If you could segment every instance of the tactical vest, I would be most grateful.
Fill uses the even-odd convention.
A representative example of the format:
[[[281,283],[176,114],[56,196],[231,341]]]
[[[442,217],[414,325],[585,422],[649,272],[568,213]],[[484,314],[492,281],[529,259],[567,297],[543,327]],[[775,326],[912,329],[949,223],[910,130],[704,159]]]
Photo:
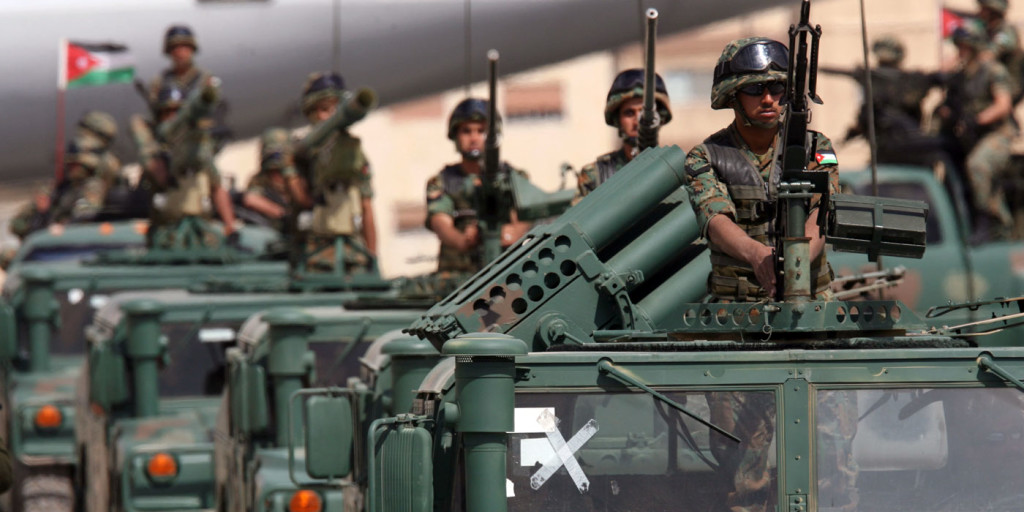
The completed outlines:
[[[475,197],[475,186],[470,176],[464,174],[460,163],[444,167],[440,174],[441,182],[445,192],[452,200],[454,208],[453,217],[455,228],[462,232],[477,218],[477,213]],[[438,271],[443,272],[475,272],[482,268],[479,251],[473,250],[462,252],[453,247],[442,244],[440,248]]]
[[[312,151],[312,160],[313,184],[318,191],[322,191],[355,184],[363,178],[364,169],[368,163],[362,151],[359,139],[344,133],[334,133],[319,147]]]
[[[357,234],[357,219],[362,216],[361,203],[362,198],[358,188],[353,185],[340,185],[329,189],[319,191],[317,203],[313,206],[311,231],[316,235],[332,237],[341,235],[352,236]]]
[[[781,175],[781,167],[777,158],[773,161],[768,184],[763,180],[758,170],[743,154],[738,148],[733,147],[725,140],[708,140],[703,144],[710,163],[719,181],[725,184],[736,209],[735,223],[751,238],[765,245],[774,246],[777,234],[772,227],[778,202],[777,191]],[[709,293],[717,300],[725,300],[741,302],[754,301],[768,298],[771,293],[760,286],[752,266],[746,262],[729,256],[709,238],[708,243],[712,266],[708,284]],[[831,272],[823,252],[812,262],[811,270],[814,281],[812,285],[814,294],[818,294],[830,288]],[[809,136],[808,147],[816,147],[814,138]]]

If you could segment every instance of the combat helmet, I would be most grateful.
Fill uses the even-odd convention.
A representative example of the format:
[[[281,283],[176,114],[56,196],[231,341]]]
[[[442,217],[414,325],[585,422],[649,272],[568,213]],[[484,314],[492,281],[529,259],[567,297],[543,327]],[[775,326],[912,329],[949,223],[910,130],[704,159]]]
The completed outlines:
[[[165,55],[170,53],[172,48],[179,45],[186,45],[191,47],[194,52],[198,53],[198,48],[194,34],[190,27],[186,25],[172,25],[165,31],[163,51]]]
[[[301,103],[302,113],[308,116],[318,102],[325,99],[332,98],[339,98],[344,86],[343,78],[338,73],[320,72],[316,72],[309,75],[302,89]]]
[[[456,151],[466,158],[476,159],[481,157],[480,151],[463,152],[459,146],[456,136],[460,125],[467,122],[480,122],[486,125],[489,121],[489,104],[488,100],[476,98],[467,98],[458,103],[449,117],[448,124],[448,138],[455,143]],[[495,125],[496,129],[495,137],[501,135],[502,121],[500,114],[496,113]]]
[[[108,113],[100,111],[93,110],[85,113],[79,121],[79,127],[100,138],[106,143],[110,143],[116,137],[118,129],[117,123],[114,117]]]
[[[951,36],[953,43],[957,45],[965,45],[972,48],[977,51],[983,50],[987,48],[989,44],[987,34],[984,28],[981,24],[965,20],[965,22],[954,30]]]
[[[286,164],[286,156],[290,150],[290,140],[288,131],[286,129],[277,127],[266,128],[260,139],[261,170],[282,169]]]
[[[606,98],[605,119],[607,126],[619,127],[619,118],[618,113],[619,109],[624,102],[633,98],[642,98],[643,90],[644,70],[638,68],[623,70],[614,79]],[[669,99],[664,81],[660,75],[655,74],[655,96],[656,106],[662,126],[671,121],[672,115],[669,106]]]
[[[711,99],[712,109],[721,109],[732,108],[735,95],[739,89],[748,85],[772,81],[785,82],[787,78],[789,56],[787,48],[780,42],[765,37],[754,37],[732,41],[725,47],[714,70]]]
[[[1001,15],[1005,15],[1008,9],[1008,0],[978,0],[979,6],[988,8],[1000,14]]]
[[[873,43],[872,50],[878,60],[880,65],[891,66],[898,66],[904,57],[904,48],[901,42],[895,37],[891,35],[886,35],[878,39]]]

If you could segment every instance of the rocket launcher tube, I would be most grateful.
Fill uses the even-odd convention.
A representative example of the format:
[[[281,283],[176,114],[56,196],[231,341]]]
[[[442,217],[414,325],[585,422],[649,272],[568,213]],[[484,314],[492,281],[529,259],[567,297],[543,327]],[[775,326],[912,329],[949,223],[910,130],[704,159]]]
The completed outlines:
[[[217,77],[211,77],[201,86],[191,92],[187,100],[182,106],[177,114],[166,122],[160,123],[157,129],[163,140],[172,140],[176,134],[182,133],[201,119],[211,117],[220,95],[219,87],[221,82]]]
[[[376,94],[369,88],[363,88],[354,92],[346,91],[342,93],[338,107],[333,115],[323,122],[317,125],[304,137],[295,143],[294,149],[296,153],[303,153],[321,144],[335,131],[344,129],[361,120],[372,110],[376,107],[378,99]]]
[[[608,267],[617,272],[639,270],[646,276],[652,275],[668,263],[700,236],[693,210],[684,194],[680,203],[664,217],[618,253],[607,262]]]
[[[622,234],[639,219],[646,215],[665,198],[685,183],[685,154],[676,146],[647,149],[643,152],[605,183],[589,194],[578,204],[569,210],[551,226],[575,223],[595,250],[602,249]]]

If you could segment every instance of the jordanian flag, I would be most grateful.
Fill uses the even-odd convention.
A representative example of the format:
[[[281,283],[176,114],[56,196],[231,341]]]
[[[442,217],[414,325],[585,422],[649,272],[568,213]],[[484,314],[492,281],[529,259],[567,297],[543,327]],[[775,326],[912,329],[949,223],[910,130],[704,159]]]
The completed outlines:
[[[64,70],[65,74],[63,83],[67,89],[117,83],[131,82],[134,77],[134,62],[126,46],[115,44],[98,44],[74,42],[67,42],[65,53]]]

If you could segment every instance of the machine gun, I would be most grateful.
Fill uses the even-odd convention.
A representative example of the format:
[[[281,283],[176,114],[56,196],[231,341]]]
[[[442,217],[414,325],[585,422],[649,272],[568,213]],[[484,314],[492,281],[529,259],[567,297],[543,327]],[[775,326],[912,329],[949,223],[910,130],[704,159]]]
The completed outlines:
[[[825,171],[810,171],[806,169],[809,154],[814,150],[809,144],[807,129],[810,113],[808,99],[818,104],[823,103],[816,93],[818,45],[821,33],[820,25],[813,27],[809,24],[810,0],[803,0],[799,24],[790,26],[789,62],[787,88],[787,111],[780,138],[782,175],[778,188],[778,195],[782,208],[778,209],[775,224],[775,264],[776,282],[775,299],[781,301],[787,299],[810,300],[812,296],[811,273],[785,267],[785,262],[810,261],[810,241],[805,232],[805,224],[809,215],[811,196],[821,194],[820,212],[826,211],[829,192],[829,173]],[[823,236],[825,215],[818,215],[819,227]],[[808,35],[811,39],[811,45],[808,49]]]
[[[498,258],[502,251],[501,227],[510,221],[511,210],[515,210],[519,221],[530,221],[556,216],[567,209],[575,195],[575,190],[562,190],[552,193],[548,193],[531,184],[528,179],[516,172],[512,172],[500,162],[500,142],[497,115],[497,64],[500,57],[498,51],[493,49],[488,52],[489,80],[488,124],[484,155],[483,177],[481,186],[476,189],[476,213],[480,229],[482,242],[479,246],[481,261],[486,264]]]
[[[658,129],[661,123],[660,115],[658,113],[655,98],[656,87],[655,56],[658,10],[651,8],[646,11],[645,54],[643,92],[643,109],[639,120],[638,135],[638,151],[658,146]]]
[[[501,226],[509,222],[511,205],[507,194],[501,193],[501,184],[498,180],[503,176],[510,180],[510,173],[501,168],[500,155],[500,145],[497,126],[496,90],[497,84],[497,64],[499,57],[497,50],[491,49],[487,54],[489,68],[488,87],[489,91],[487,136],[485,142],[483,177],[481,186],[477,188],[477,212],[482,242],[479,246],[481,261],[486,262],[495,260],[501,252]]]

